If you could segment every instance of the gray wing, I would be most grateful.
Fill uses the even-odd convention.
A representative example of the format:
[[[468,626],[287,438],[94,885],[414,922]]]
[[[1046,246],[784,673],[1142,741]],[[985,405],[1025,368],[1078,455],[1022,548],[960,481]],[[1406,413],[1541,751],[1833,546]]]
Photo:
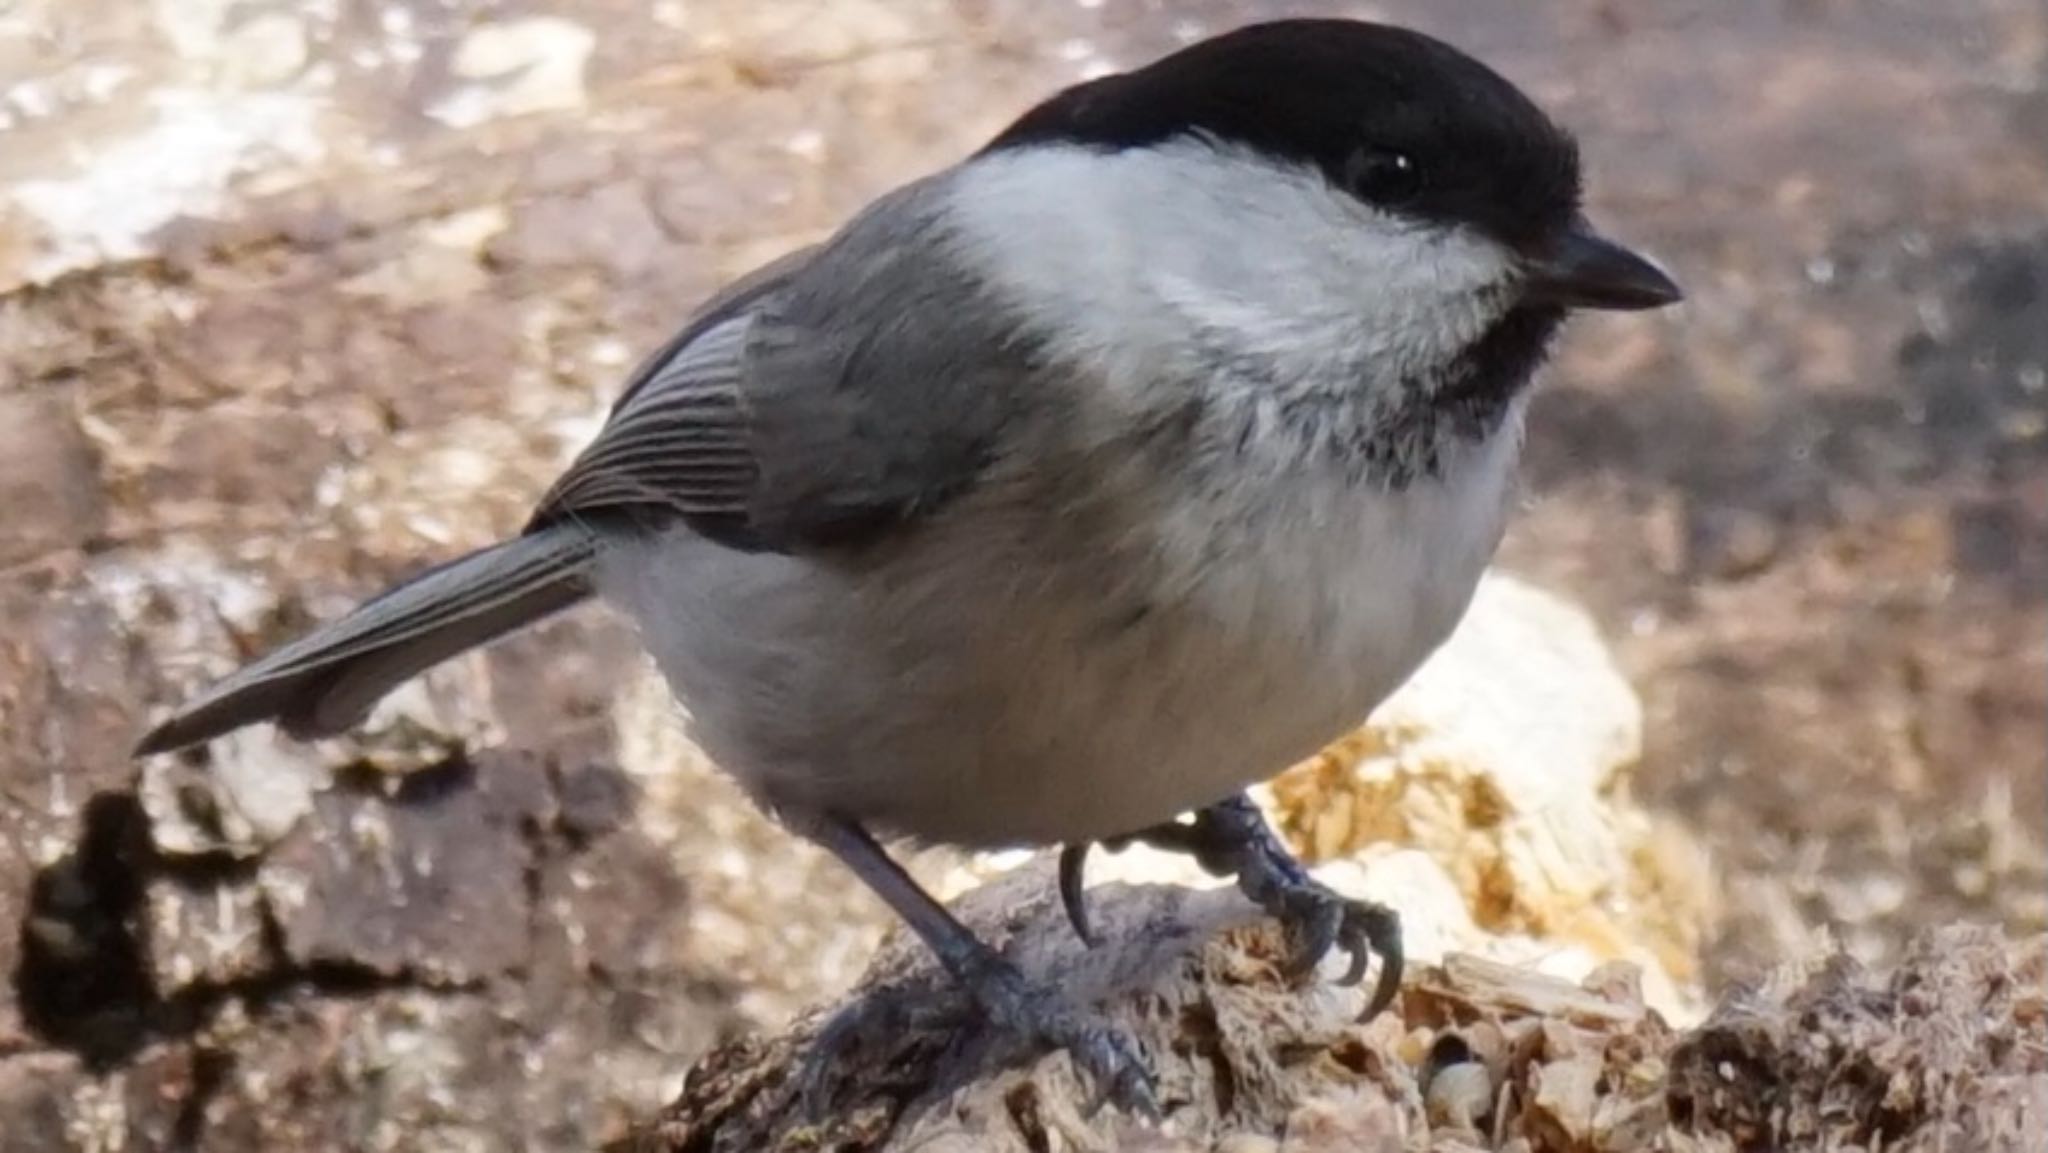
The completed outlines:
[[[139,754],[183,747],[256,721],[275,720],[302,737],[335,732],[352,724],[391,687],[432,665],[562,610],[591,594],[590,569],[602,545],[604,522],[655,523],[680,519],[732,547],[788,551],[861,541],[937,507],[975,482],[995,453],[1030,380],[1031,350],[947,253],[932,213],[920,212],[915,184],[886,212],[865,214],[825,246],[792,254],[739,281],[713,300],[635,373],[601,433],[546,495],[525,534],[420,575],[230,676],[171,715],[141,740]]]
[[[865,214],[825,245],[791,255],[727,290],[638,372],[602,431],[541,501],[533,528],[571,521],[682,522],[733,547],[784,552],[862,541],[929,511],[971,485],[991,457],[1028,369],[1029,349],[950,257],[931,214],[918,211],[914,185],[890,211]]]
[[[731,284],[701,307],[677,334],[635,368],[599,435],[542,497],[528,525],[529,534],[565,521],[608,518],[621,513],[640,521],[667,515],[702,521],[719,536],[715,526],[743,516],[757,477],[747,447],[740,386],[746,343],[758,306],[811,261],[818,249],[814,246],[791,252]]]

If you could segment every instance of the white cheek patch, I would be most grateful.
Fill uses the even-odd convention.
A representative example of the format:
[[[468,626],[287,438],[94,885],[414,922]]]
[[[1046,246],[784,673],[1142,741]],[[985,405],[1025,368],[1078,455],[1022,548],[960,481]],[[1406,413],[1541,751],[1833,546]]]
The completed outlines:
[[[1317,172],[1212,143],[1188,139],[1151,149],[1108,153],[1068,146],[983,157],[955,171],[950,207],[963,255],[1007,301],[1084,361],[1154,373],[1198,336],[1268,362],[1276,380],[1324,384],[1340,374],[1357,386],[1357,371],[1394,379],[1427,375],[1447,365],[1503,313],[1515,262],[1501,246],[1468,230],[1421,224],[1381,212],[1330,186]]]

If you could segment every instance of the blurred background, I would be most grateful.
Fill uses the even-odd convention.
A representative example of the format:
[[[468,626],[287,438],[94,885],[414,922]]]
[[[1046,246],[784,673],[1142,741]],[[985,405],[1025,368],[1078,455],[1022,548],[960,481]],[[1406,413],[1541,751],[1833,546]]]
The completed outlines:
[[[540,1146],[582,1147],[719,1037],[762,1026],[856,973],[869,943],[804,870],[749,872],[748,855],[787,852],[701,803],[626,818],[651,799],[615,768],[630,741],[610,703],[635,658],[601,615],[564,619],[489,656],[481,720],[459,689],[431,706],[532,753],[413,797],[468,832],[437,893],[499,928],[421,946],[359,901],[327,925],[243,910],[252,865],[174,776],[142,780],[125,751],[147,715],[231,661],[421,565],[508,530],[595,427],[625,371],[721,282],[829,229],[878,192],[960,156],[1049,90],[1255,17],[1324,12],[1398,20],[1447,37],[1510,75],[1583,136],[1594,219],[1671,267],[1690,299],[1668,315],[1582,318],[1565,340],[1533,415],[1526,492],[1501,565],[1590,609],[1646,705],[1639,800],[1693,830],[1710,852],[1727,912],[1704,958],[1709,990],[1832,940],[1882,966],[1918,927],[1967,917],[2035,931],[2048,924],[2048,16],[2040,0],[1748,0],[1332,3],[1204,0],[0,0],[0,975],[0,1149],[68,1148],[91,1118],[118,1114],[135,1149],[161,1138],[225,1149],[511,1131]],[[706,943],[752,939],[696,911],[753,903],[798,973]],[[180,856],[165,822],[200,827]],[[369,805],[372,786],[322,805]]]

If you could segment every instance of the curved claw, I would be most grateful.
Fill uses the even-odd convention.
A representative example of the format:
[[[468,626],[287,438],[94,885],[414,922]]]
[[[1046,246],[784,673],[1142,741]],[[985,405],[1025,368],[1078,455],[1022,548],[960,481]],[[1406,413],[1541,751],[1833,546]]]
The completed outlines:
[[[1358,911],[1362,935],[1380,959],[1381,969],[1375,989],[1360,1020],[1370,1020],[1388,1008],[1399,989],[1404,968],[1404,953],[1398,917],[1390,910],[1379,906],[1365,906]]]
[[[1359,984],[1370,965],[1374,952],[1368,941],[1359,933],[1346,933],[1343,945],[1351,955],[1351,964],[1337,982],[1341,987],[1352,987]]]
[[[1332,947],[1342,947],[1350,956],[1350,964],[1336,983],[1348,987],[1360,985],[1375,956],[1380,960],[1381,970],[1363,1019],[1368,1019],[1387,1009],[1398,990],[1403,970],[1403,955],[1398,916],[1390,909],[1368,902],[1349,900],[1319,887],[1300,891],[1284,915],[1298,943],[1287,964],[1287,974],[1294,979],[1306,979]]]
[[[1100,943],[1089,924],[1084,887],[1085,862],[1093,843],[1085,842],[1064,847],[1058,862],[1058,889],[1068,920],[1082,942],[1091,948]]]
[[[1315,880],[1288,851],[1248,795],[1238,794],[1198,811],[1192,824],[1171,821],[1121,838],[1191,855],[1204,870],[1219,875],[1235,874],[1240,891],[1284,924],[1293,943],[1292,955],[1284,962],[1287,975],[1297,981],[1308,977],[1332,948],[1341,943],[1351,957],[1342,985],[1359,985],[1377,953],[1382,969],[1365,1013],[1366,1019],[1385,1011],[1398,991],[1404,966],[1398,914],[1388,907],[1344,897]],[[1069,849],[1061,862],[1062,893],[1067,896],[1070,919],[1088,936],[1078,913],[1082,849]]]

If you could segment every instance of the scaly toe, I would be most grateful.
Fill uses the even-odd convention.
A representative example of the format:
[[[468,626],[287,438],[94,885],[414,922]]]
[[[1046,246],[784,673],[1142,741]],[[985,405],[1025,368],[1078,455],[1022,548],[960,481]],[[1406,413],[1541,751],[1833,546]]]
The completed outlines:
[[[1304,889],[1290,897],[1286,928],[1294,943],[1285,970],[1288,977],[1297,982],[1307,979],[1339,940],[1344,926],[1345,911],[1340,898],[1314,889]]]
[[[1162,1115],[1157,1101],[1155,1076],[1132,1038],[1121,1030],[1109,1025],[1084,1026],[1084,1036],[1063,1046],[1095,1087],[1089,1109],[1091,1115],[1107,1103],[1127,1113],[1158,1122]]]
[[[816,1034],[800,1061],[793,1082],[794,1099],[801,1115],[817,1118],[831,1111],[831,1083],[853,1067],[868,1053],[879,1051],[886,1045],[878,1039],[914,1026],[920,1014],[898,990],[881,990],[836,1012]]]
[[[1382,967],[1365,1015],[1368,1019],[1387,1008],[1398,989],[1404,963],[1398,914],[1389,908],[1371,902],[1347,899],[1319,885],[1290,893],[1285,918],[1296,945],[1288,965],[1289,977],[1304,981],[1332,948],[1341,947],[1350,957],[1349,966],[1336,983],[1348,987],[1360,984],[1376,955]]]

